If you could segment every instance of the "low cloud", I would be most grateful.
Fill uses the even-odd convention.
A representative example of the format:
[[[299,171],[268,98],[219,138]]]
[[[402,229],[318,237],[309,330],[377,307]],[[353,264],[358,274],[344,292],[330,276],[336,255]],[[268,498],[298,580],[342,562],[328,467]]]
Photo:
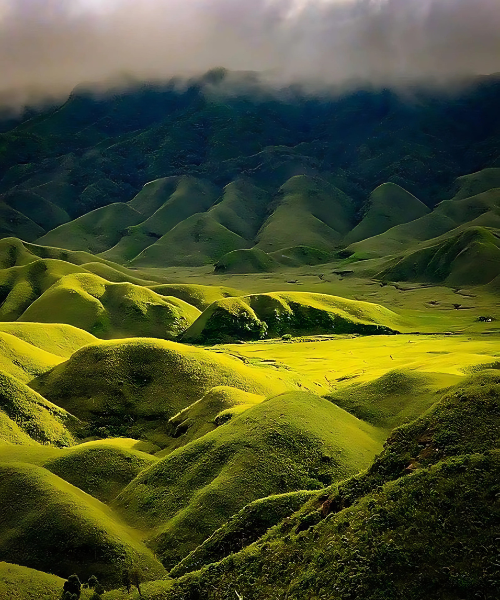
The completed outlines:
[[[231,70],[261,71],[269,81],[310,83],[316,85],[348,85],[358,81],[379,85],[400,85],[421,80],[442,84],[473,75],[488,74],[500,71],[500,1],[493,0],[141,0],[0,0],[0,98],[11,103],[23,103],[28,98],[65,96],[75,86],[84,82],[103,83],[123,77],[161,80],[176,76],[192,76],[221,65]]]

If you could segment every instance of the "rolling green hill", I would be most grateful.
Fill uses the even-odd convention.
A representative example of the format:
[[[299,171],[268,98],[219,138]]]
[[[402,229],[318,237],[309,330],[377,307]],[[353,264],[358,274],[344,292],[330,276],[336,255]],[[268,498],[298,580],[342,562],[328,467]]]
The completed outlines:
[[[380,434],[376,429],[358,420],[334,405],[314,395],[301,392],[278,395],[252,407],[220,428],[171,453],[138,476],[118,497],[117,502],[129,521],[154,530],[153,545],[167,567],[172,567],[205,539],[230,516],[252,500],[280,492],[320,487],[332,480],[344,478],[366,466],[380,448]]]
[[[185,333],[182,339],[204,343],[225,342],[237,339],[248,340],[292,334],[296,335],[330,333],[342,334],[351,333],[360,333],[368,335],[394,333],[402,320],[394,312],[374,304],[348,300],[328,295],[299,292],[259,294],[226,299],[215,302],[207,308]]]

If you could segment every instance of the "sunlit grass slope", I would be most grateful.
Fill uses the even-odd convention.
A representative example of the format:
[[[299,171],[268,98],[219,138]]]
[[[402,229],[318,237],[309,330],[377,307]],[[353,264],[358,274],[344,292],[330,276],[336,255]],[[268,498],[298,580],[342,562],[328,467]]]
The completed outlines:
[[[457,178],[456,183],[457,192],[454,197],[455,200],[475,196],[491,189],[500,188],[500,168],[487,168],[480,171]]]
[[[418,281],[438,283],[444,283],[451,286],[484,285],[488,283],[500,274],[500,230],[488,229],[481,227],[471,227],[452,236],[436,239],[435,243],[427,245],[423,248],[407,254],[379,274],[384,280],[405,281]]]
[[[343,334],[347,333],[380,334],[397,331],[403,320],[395,313],[379,305],[351,300],[328,295],[302,292],[278,292],[230,298],[213,303],[194,323],[186,332],[183,339],[209,343],[229,341],[233,339],[260,339],[268,336],[275,337],[285,334],[299,335],[328,333]]]
[[[293,177],[286,182],[279,190],[275,210],[262,227],[256,239],[258,248],[266,252],[270,252],[284,248],[289,248],[291,240],[297,245],[303,245],[325,250],[329,250],[338,245],[344,235],[353,227],[355,208],[353,202],[345,193],[320,178],[302,175]]]
[[[213,387],[224,385],[255,394],[268,396],[298,387],[298,377],[269,367],[252,367],[235,358],[172,342],[150,339],[135,339],[106,342],[87,346],[73,354],[69,360],[30,384],[45,397],[88,423],[89,434],[107,436],[111,433],[133,437],[147,437],[162,446],[168,444],[175,428],[168,423],[168,419],[201,398]]]
[[[243,292],[225,286],[211,285],[187,284],[162,284],[160,285],[149,286],[153,291],[163,296],[171,296],[176,297],[194,306],[202,311],[215,302],[224,298],[243,295]]]
[[[242,412],[264,400],[265,396],[251,393],[229,386],[216,386],[209,390],[204,396],[169,419],[169,423],[173,428],[173,438],[168,448],[162,451],[158,456],[166,454],[174,448],[194,440],[211,431]]]
[[[173,227],[167,228],[161,238],[138,255],[129,263],[134,266],[200,265],[214,263],[227,253],[240,248],[247,248],[253,245],[253,239],[262,222],[269,199],[268,194],[246,180],[238,180],[226,186],[219,201],[206,212],[198,212],[180,221]]]
[[[68,358],[75,352],[82,347],[88,344],[97,342],[96,338],[87,332],[70,325],[55,323],[8,322],[0,322],[0,332],[9,334],[40,349],[60,357]]]
[[[431,212],[421,201],[398,185],[391,183],[385,183],[375,189],[368,200],[363,218],[359,224],[346,235],[344,243],[349,244],[380,234],[397,225],[415,220]]]
[[[26,382],[40,374],[49,370],[64,360],[63,357],[55,355],[24,341],[13,335],[1,332],[0,335],[0,371],[11,375],[22,382]]]
[[[251,544],[257,540],[272,527],[301,508],[309,499],[317,497],[318,491],[300,491],[274,495],[259,499],[250,503],[230,518],[206,540],[195,549],[170,572],[171,576],[176,578],[188,572],[198,570],[205,565],[217,562]]]
[[[308,393],[294,392],[276,396],[252,407],[220,428],[173,452],[139,475],[118,497],[117,504],[130,521],[153,529],[154,536],[153,545],[167,567],[172,567],[209,536],[233,514],[253,500],[276,493],[305,489],[314,489],[357,472],[368,465],[381,447],[382,437],[378,430],[354,417],[326,400]]]
[[[2,500],[2,510],[0,514],[0,556],[18,564],[66,577],[76,571],[86,580],[93,573],[105,584],[119,584],[121,577],[121,567],[128,557],[144,571],[147,578],[161,577],[163,569],[153,556],[140,541],[139,535],[121,523],[107,506],[41,467],[19,463],[0,464],[0,496]]]
[[[78,425],[77,419],[59,407],[46,400],[37,393],[11,375],[0,372],[0,411],[6,415],[23,431],[32,439],[37,442],[57,446],[69,446],[75,443],[74,439],[68,428],[72,429]],[[12,441],[7,437],[6,441]]]
[[[112,247],[121,239],[123,231],[128,227],[139,224],[143,219],[142,215],[125,203],[113,203],[90,212],[68,223],[61,225],[38,239],[37,244],[62,248],[70,250],[78,250],[93,253],[102,252]]]
[[[31,304],[20,317],[22,321],[67,323],[85,330],[99,337],[105,338],[135,336],[147,336],[169,338],[175,337],[186,329],[193,323],[200,313],[196,308],[178,299],[161,296],[146,288],[129,283],[112,283],[95,275],[87,274],[75,274],[63,277]]]
[[[63,589],[64,579],[53,575],[18,565],[0,562],[0,597],[4,600],[53,600],[59,597]]]
[[[126,262],[133,259],[149,246],[153,244],[176,225],[196,213],[208,210],[216,200],[220,192],[215,186],[207,181],[187,176],[162,178],[146,184],[136,197],[128,203],[128,206],[142,214],[142,222],[129,227],[123,232],[120,240],[111,248],[102,254],[103,257],[116,262]]]
[[[499,515],[495,499],[500,471],[498,406],[500,385],[499,371],[485,371],[446,393],[433,409],[414,422],[396,430],[382,453],[368,470],[322,491],[295,514],[270,531],[257,543],[210,566],[171,583],[158,584],[150,598],[160,600],[187,600],[194,591],[211,599],[221,597],[229,588],[247,599],[290,597],[306,600],[313,593],[319,598],[330,598],[333,589],[343,598],[361,596],[370,600],[403,597],[410,600],[424,600],[427,596],[455,599],[478,596],[495,599],[497,587],[495,566],[497,526]]]
[[[270,257],[285,266],[290,267],[297,267],[307,265],[315,265],[323,263],[331,262],[333,258],[333,254],[313,247],[300,245],[282,249],[269,253]]]
[[[108,443],[96,441],[84,443],[62,453],[57,457],[44,462],[44,467],[61,478],[103,502],[108,502],[117,496],[119,492],[145,468],[149,466],[157,460],[152,456],[143,452],[121,446],[119,440],[107,440]]]

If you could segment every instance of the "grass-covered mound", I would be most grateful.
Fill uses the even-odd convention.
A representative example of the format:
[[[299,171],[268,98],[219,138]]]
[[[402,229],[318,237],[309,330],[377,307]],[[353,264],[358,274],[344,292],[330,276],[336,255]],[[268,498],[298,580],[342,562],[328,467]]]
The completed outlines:
[[[385,183],[375,189],[370,196],[366,206],[363,218],[359,224],[346,235],[344,242],[350,244],[380,234],[395,226],[415,220],[429,213],[429,208],[414,196],[398,185],[391,183]]]
[[[143,219],[141,214],[126,204],[122,203],[113,203],[90,212],[70,222],[57,227],[37,240],[40,245],[64,248],[69,250],[84,251],[92,253],[100,253],[114,246],[121,238],[126,228],[140,223]]]
[[[244,293],[232,288],[224,286],[191,284],[162,284],[160,285],[149,286],[153,291],[162,296],[172,296],[180,299],[190,304],[203,311],[214,302],[225,298],[242,295]]]
[[[146,288],[129,283],[111,283],[95,275],[80,273],[63,277],[31,304],[20,317],[22,321],[66,323],[85,330],[101,338],[140,336],[150,336],[172,339],[181,333],[193,323],[200,313],[196,308],[178,299],[161,296]]]
[[[259,249],[270,252],[290,247],[291,239],[297,245],[303,245],[328,251],[337,245],[354,224],[355,207],[352,199],[339,189],[321,178],[299,175],[288,180],[280,189],[274,202],[275,210],[261,228],[256,239]]]
[[[207,181],[191,177],[174,177],[162,178],[146,184],[136,197],[127,204],[130,208],[142,214],[141,222],[125,229],[120,240],[111,248],[102,254],[103,258],[122,263],[132,260],[148,247],[152,245],[176,225],[194,214],[208,210],[216,200],[220,192],[217,187]]]
[[[81,444],[44,463],[45,468],[77,487],[103,502],[109,502],[144,469],[156,461],[155,457],[140,451],[128,448],[120,444],[120,439],[103,442],[96,441]]]
[[[311,498],[317,497],[317,491],[307,491],[306,490],[270,496],[253,501],[231,517],[207,539],[171,570],[170,575],[176,578],[186,573],[198,570],[205,565],[217,562],[229,555],[238,552],[245,547],[253,543],[271,528],[298,510]]]
[[[214,386],[225,385],[259,395],[268,395],[296,388],[296,379],[286,373],[278,373],[274,370],[249,366],[237,359],[220,354],[167,341],[148,339],[134,339],[107,342],[86,346],[74,354],[69,360],[45,375],[33,381],[31,385],[45,397],[89,424],[89,434],[96,434],[105,437],[111,435],[128,435],[135,438],[147,435],[156,443],[164,447],[170,440],[169,434],[172,429],[167,420],[200,398]]]
[[[330,252],[307,246],[300,245],[282,249],[271,253],[268,255],[282,265],[290,267],[297,267],[307,265],[315,265],[325,263],[332,261],[333,257],[332,253]]]
[[[216,428],[242,412],[264,400],[264,396],[250,393],[230,386],[216,386],[211,389],[201,398],[169,419],[169,423],[173,429],[173,439],[168,448],[162,451],[159,455],[165,454],[174,448],[200,437]]]
[[[18,380],[25,383],[37,376],[48,371],[63,361],[62,357],[48,352],[29,343],[11,334],[0,332],[0,371],[12,375]]]
[[[249,249],[245,249],[235,250],[223,256],[220,260],[215,263],[214,270],[217,273],[258,273],[271,272],[279,267],[279,263],[269,255],[258,248],[256,247]]]
[[[395,313],[379,305],[326,295],[303,292],[276,292],[227,299],[212,303],[185,333],[183,339],[206,343],[231,341],[237,339],[247,340],[260,339],[268,336],[275,337],[285,334],[293,334],[297,335],[329,333],[342,334],[350,333],[371,334],[384,334],[396,332],[401,320]]]
[[[381,435],[377,429],[359,420],[326,400],[308,393],[296,392],[279,395],[254,406],[216,430],[173,452],[140,474],[118,497],[117,504],[131,522],[154,531],[151,543],[167,567],[172,567],[209,536],[233,514],[253,500],[273,494],[297,490],[317,488],[355,473],[367,466],[381,447]]]
[[[454,197],[455,200],[459,200],[465,198],[475,196],[491,189],[500,188],[500,168],[487,168],[480,171],[466,175],[457,178],[455,184],[457,191]]]
[[[69,358],[75,351],[88,344],[97,342],[96,338],[87,332],[70,325],[55,323],[8,322],[0,322],[0,332],[9,334],[38,348],[51,354],[65,358]]]
[[[493,230],[482,227],[471,227],[444,239],[438,238],[433,244],[407,254],[379,274],[382,279],[397,281],[420,281],[446,284],[452,286],[482,285],[490,282],[500,274],[500,230]]]
[[[46,400],[36,392],[9,374],[0,372],[0,411],[12,421],[34,441],[55,446],[69,446],[75,443],[70,430],[78,426],[78,421],[63,409]],[[8,436],[5,441],[12,441]]]
[[[138,534],[121,523],[107,506],[43,468],[20,463],[0,464],[0,496],[2,503],[0,514],[0,558],[42,571],[46,571],[65,577],[77,571],[84,580],[94,573],[104,585],[120,584],[122,566],[128,559],[141,568],[148,579],[159,578],[163,573],[163,568],[141,542]]]
[[[385,232],[367,239],[351,244],[348,249],[358,255],[367,256],[385,256],[404,252],[415,248],[419,243],[443,236],[459,227],[466,229],[470,227],[493,227],[500,228],[500,188],[494,188],[474,196],[461,199],[446,200],[438,204],[432,212],[412,221],[393,227]]]
[[[53,575],[25,567],[0,561],[0,597],[4,600],[53,600],[59,597],[63,589],[64,579]]]
[[[412,423],[396,430],[381,455],[369,470],[319,493],[292,517],[285,520],[254,545],[172,583],[159,585],[149,598],[165,600],[186,600],[195,594],[215,600],[224,598],[228,588],[251,600],[279,597],[287,593],[294,598],[332,598],[332,592],[343,598],[363,596],[369,600],[394,599],[424,600],[429,597],[456,600],[478,597],[493,600],[497,595],[498,585],[496,559],[499,515],[496,499],[500,474],[499,427],[500,378],[498,372],[485,370],[446,393],[433,409]]]
[[[383,427],[389,430],[406,422],[414,420],[432,406],[439,398],[438,391],[455,383],[457,377],[452,375],[425,373],[416,370],[402,369],[390,371],[368,383],[355,383],[327,396],[331,401],[359,418],[379,427]]]

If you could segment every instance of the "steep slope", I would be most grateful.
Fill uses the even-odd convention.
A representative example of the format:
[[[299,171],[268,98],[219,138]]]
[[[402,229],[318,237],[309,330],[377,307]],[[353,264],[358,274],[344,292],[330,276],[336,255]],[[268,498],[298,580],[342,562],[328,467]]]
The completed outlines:
[[[412,423],[395,431],[382,453],[367,471],[320,492],[301,509],[243,551],[173,582],[159,583],[149,596],[154,600],[188,600],[195,589],[199,595],[216,600],[229,589],[250,600],[278,597],[285,594],[298,599],[331,597],[332,588],[341,598],[361,595],[369,600],[403,597],[410,600],[424,600],[428,595],[456,600],[477,595],[493,600],[497,594],[495,558],[497,554],[496,533],[500,516],[495,498],[500,470],[498,427],[500,378],[494,371],[486,371],[461,384],[443,396],[433,409]]]
[[[201,398],[213,387],[223,385],[259,395],[278,393],[298,387],[294,376],[268,369],[249,366],[237,359],[205,350],[150,338],[107,342],[86,346],[71,356],[69,360],[45,375],[31,382],[31,386],[45,397],[88,423],[88,435],[125,435],[136,438],[145,437],[163,447],[171,442],[175,427],[168,423],[168,419]]]
[[[439,237],[461,226],[465,228],[477,226],[486,227],[500,227],[500,188],[495,188],[474,196],[456,200],[449,200],[441,202],[432,212],[411,222],[396,226],[379,235],[352,244],[347,248],[358,255],[369,256],[386,256],[392,254],[399,254],[423,241]]]
[[[74,445],[75,441],[69,430],[79,427],[78,420],[62,409],[48,401],[11,375],[0,372],[0,411],[12,421],[35,442],[61,447]],[[12,439],[6,436],[5,441],[12,443]],[[3,416],[4,424],[7,419]]]
[[[226,298],[242,295],[244,293],[230,287],[211,285],[189,284],[162,284],[158,285],[150,286],[150,289],[163,296],[170,296],[178,298],[194,306],[202,311],[216,301]]]
[[[208,210],[216,200],[220,192],[217,187],[209,182],[191,177],[171,177],[157,180],[146,184],[140,193],[132,200],[128,204],[132,209],[142,214],[143,218],[140,224],[129,227],[122,233],[123,237],[111,248],[101,255],[111,261],[125,262],[132,260],[146,248],[150,246],[179,223],[196,213]]]
[[[362,422],[325,400],[311,394],[296,392],[277,396],[251,408],[218,429],[172,453],[139,475],[118,497],[117,504],[130,521],[141,523],[142,527],[154,528],[154,538],[151,542],[167,567],[172,567],[243,506],[253,500],[276,493],[318,487],[356,472],[368,465],[380,447],[380,436],[376,429]]]
[[[293,177],[282,186],[275,201],[276,206],[274,211],[264,224],[257,237],[257,247],[266,252],[270,252],[290,247],[291,239],[297,245],[309,246],[323,250],[329,250],[338,245],[343,237],[353,227],[355,209],[353,201],[343,192],[320,178],[301,175]]]
[[[469,227],[454,235],[438,238],[423,248],[408,253],[380,273],[379,277],[385,280],[402,281],[423,281],[437,283],[444,283],[451,286],[484,285],[490,282],[500,275],[500,230],[488,229],[481,227]]]
[[[199,265],[216,261],[228,252],[236,249],[250,247],[264,217],[270,198],[268,194],[247,180],[239,180],[225,186],[221,199],[207,212],[194,214],[172,228],[156,242],[138,255],[130,264],[134,266]]]
[[[64,577],[77,571],[84,580],[94,573],[104,584],[121,584],[121,567],[128,559],[142,568],[148,578],[161,577],[163,568],[141,542],[137,533],[122,524],[105,505],[41,467],[19,463],[5,464],[0,462],[0,495],[3,507],[0,516],[0,557],[21,565],[57,574]]]
[[[92,253],[100,253],[114,246],[121,238],[125,229],[141,222],[143,218],[141,214],[126,204],[122,203],[114,203],[90,212],[68,223],[61,225],[38,239],[37,244],[62,248],[78,251],[84,251]]]
[[[18,338],[14,335],[2,332],[0,335],[0,371],[11,375],[21,382],[25,383],[29,381],[34,377],[48,371],[65,360],[62,357],[46,351]]]
[[[350,300],[333,296],[303,292],[276,292],[267,294],[258,294],[227,299],[215,302],[207,308],[185,333],[183,339],[191,341],[211,343],[229,341],[236,339],[259,339],[269,336],[274,337],[286,334],[301,335],[305,334],[338,333],[386,334],[395,332],[400,322],[399,316],[387,309],[375,304]]]
[[[458,200],[478,195],[491,189],[500,188],[500,168],[486,168],[486,169],[457,178],[455,185],[457,192],[454,197],[455,200]]]
[[[58,323],[66,323],[85,330],[101,338],[140,336],[162,337],[172,339],[187,329],[201,313],[196,308],[178,299],[161,296],[146,288],[129,283],[111,283],[95,275],[79,273],[62,277],[38,298],[30,304],[19,318],[23,321]]]
[[[17,565],[11,564],[4,562],[0,562],[0,597],[9,600],[52,600],[60,594],[63,588],[64,579],[56,576]]]
[[[398,185],[391,183],[385,183],[378,187],[372,192],[365,208],[365,213],[360,223],[346,235],[344,241],[347,245],[382,233],[398,225],[415,220],[429,213],[429,208],[414,196]]]
[[[33,191],[15,189],[0,197],[0,201],[3,201],[11,207],[24,215],[46,231],[50,230],[69,221],[70,217],[66,211],[46,199]]]

